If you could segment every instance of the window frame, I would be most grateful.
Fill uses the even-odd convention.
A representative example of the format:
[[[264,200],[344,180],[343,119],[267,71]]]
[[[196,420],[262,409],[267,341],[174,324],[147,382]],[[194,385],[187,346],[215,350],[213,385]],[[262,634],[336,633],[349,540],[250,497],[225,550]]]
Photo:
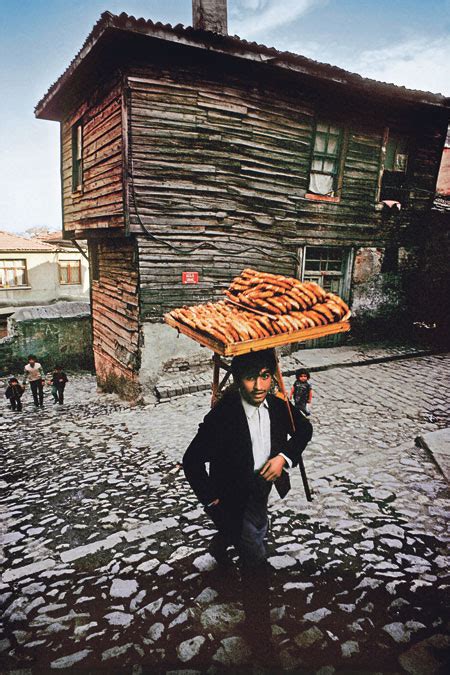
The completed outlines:
[[[307,259],[309,251],[313,251],[319,249],[335,249],[341,253],[341,270],[317,270],[315,282],[322,286],[319,278],[324,276],[333,277],[340,280],[340,285],[339,290],[331,291],[336,293],[345,300],[349,301],[351,289],[352,273],[354,258],[354,247],[346,245],[345,243],[331,243],[323,243],[305,244],[298,252],[299,258],[301,262],[299,269],[299,276],[302,281],[305,281],[305,275],[309,281],[314,275],[315,270],[307,270]]]
[[[28,269],[27,262],[27,258],[15,258],[13,259],[0,259],[0,270],[13,270],[14,284],[12,285],[7,284],[3,285],[0,278],[0,290],[20,289],[29,288]],[[17,279],[16,270],[20,270],[22,274],[21,274],[24,283],[20,284],[16,283]],[[23,263],[23,266],[12,265],[12,263]],[[3,263],[11,263],[10,265],[6,265]],[[5,276],[5,282],[6,280],[6,274]]]
[[[410,174],[411,152],[411,137],[407,134],[390,127],[384,127],[379,160],[379,171],[376,198],[376,203],[380,203],[390,198],[382,195],[383,185],[383,178],[385,171],[395,174],[402,175],[406,184]],[[406,147],[406,153],[400,153],[394,152],[394,167],[395,165],[395,157],[399,154],[406,154],[406,161],[404,170],[386,169],[386,162],[389,143],[392,137],[396,140],[396,143],[403,142]],[[406,206],[409,196],[409,189],[404,187],[396,188],[402,191],[403,198],[400,202],[402,207]]]
[[[72,182],[72,193],[77,194],[83,192],[83,154],[84,136],[83,123],[81,119],[79,119],[72,125],[71,130],[72,167],[72,174],[71,178]]]
[[[64,286],[71,285],[82,285],[82,273],[81,260],[58,260],[59,284]],[[63,267],[68,270],[68,281],[63,280],[61,272]],[[78,280],[73,282],[72,277],[72,268],[77,269],[78,273],[77,276]]]
[[[309,166],[308,179],[308,187],[305,196],[308,200],[329,202],[334,203],[339,203],[341,199],[345,159],[348,143],[348,131],[347,127],[339,123],[334,123],[322,117],[319,117],[314,120],[314,125],[312,137]],[[339,130],[337,151],[335,156],[337,168],[333,182],[333,194],[325,195],[318,194],[310,191],[309,185],[312,173],[320,173],[322,172],[314,172],[312,169],[314,158],[318,155],[320,159],[326,159],[327,155],[330,159],[333,155],[328,155],[324,152],[316,152],[315,147],[317,135],[325,133],[317,130],[318,125],[326,125],[328,128],[327,133],[327,146],[330,131],[329,127],[337,127]],[[326,171],[322,174],[327,175]]]

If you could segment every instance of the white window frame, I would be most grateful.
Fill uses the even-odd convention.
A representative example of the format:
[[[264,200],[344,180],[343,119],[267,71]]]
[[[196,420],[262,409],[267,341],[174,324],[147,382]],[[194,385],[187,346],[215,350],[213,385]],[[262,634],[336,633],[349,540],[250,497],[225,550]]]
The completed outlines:
[[[19,289],[28,287],[28,275],[27,258],[15,258],[13,259],[0,259],[0,289]],[[3,275],[2,270],[13,270],[14,282],[12,285],[6,282],[6,274],[5,277],[5,282],[3,285],[2,280]],[[23,274],[23,279],[24,283],[20,284],[16,283],[17,276],[14,272],[19,269]],[[24,263],[21,265],[16,265],[13,263]]]

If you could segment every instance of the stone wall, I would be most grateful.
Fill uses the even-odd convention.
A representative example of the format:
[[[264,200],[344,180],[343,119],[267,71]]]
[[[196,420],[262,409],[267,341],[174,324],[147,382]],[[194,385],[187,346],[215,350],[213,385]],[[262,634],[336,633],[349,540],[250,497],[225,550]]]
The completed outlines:
[[[66,370],[93,370],[91,322],[89,303],[61,303],[45,307],[23,308],[9,318],[8,336],[0,340],[0,375],[18,374],[22,372],[29,353],[35,354],[43,366],[45,371],[50,371],[55,364],[59,364]]]
[[[352,334],[363,339],[386,337],[394,339],[401,339],[404,334],[406,317],[405,315],[406,307],[402,265],[395,271],[383,271],[383,263],[386,254],[385,249],[372,247],[358,249],[355,256],[351,290]],[[406,265],[409,259],[405,252],[400,251],[398,258]]]

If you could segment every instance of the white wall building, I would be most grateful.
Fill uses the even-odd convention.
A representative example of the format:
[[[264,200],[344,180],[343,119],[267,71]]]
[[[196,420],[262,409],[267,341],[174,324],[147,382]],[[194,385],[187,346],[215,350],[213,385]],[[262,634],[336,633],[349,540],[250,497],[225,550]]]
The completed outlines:
[[[89,302],[89,262],[72,243],[62,241],[57,234],[49,235],[46,242],[39,238],[28,238],[0,231],[0,336],[5,334],[7,317],[22,306],[46,305],[61,300]]]

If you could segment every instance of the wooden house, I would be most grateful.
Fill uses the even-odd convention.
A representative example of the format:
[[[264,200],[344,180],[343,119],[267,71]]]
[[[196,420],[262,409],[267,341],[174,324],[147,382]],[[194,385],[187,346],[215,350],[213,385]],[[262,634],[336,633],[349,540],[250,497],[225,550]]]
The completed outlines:
[[[102,14],[78,54],[36,107],[36,117],[60,122],[64,237],[87,240],[91,264],[92,302],[95,359],[99,385],[132,397],[154,384],[162,368],[181,358],[198,359],[197,347],[161,322],[167,309],[219,297],[232,278],[246,266],[317,280],[350,300],[357,320],[397,311],[395,272],[402,257],[402,232],[431,208],[449,117],[449,100],[438,95],[369,80],[332,66],[226,35],[226,0],[193,0],[194,27],[164,25],[126,15]]]

